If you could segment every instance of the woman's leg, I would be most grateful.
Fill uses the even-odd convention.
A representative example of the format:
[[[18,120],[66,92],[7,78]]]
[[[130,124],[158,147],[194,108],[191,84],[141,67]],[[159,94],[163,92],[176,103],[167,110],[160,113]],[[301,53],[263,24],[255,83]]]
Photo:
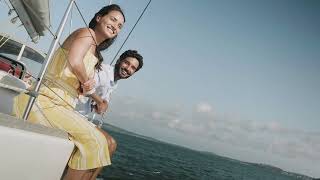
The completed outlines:
[[[95,179],[91,177],[96,177],[101,170],[103,166],[110,164],[110,156],[115,150],[116,144],[112,137],[103,131],[98,129],[92,125],[87,120],[81,121],[82,117],[69,111],[64,108],[59,107],[55,107],[55,109],[51,108],[50,107],[51,111],[55,111],[55,120],[50,122],[54,125],[68,132],[70,136],[69,137],[75,144],[77,146],[77,150],[73,153],[69,161],[67,170],[66,175],[62,178],[65,180],[86,180]],[[84,167],[88,164],[93,169],[81,170],[76,170],[79,168],[85,169]],[[50,109],[45,109],[43,114],[49,114],[47,111]],[[94,167],[91,165],[96,163],[99,164]],[[108,151],[109,147],[112,148],[112,152]],[[108,141],[113,142],[111,145]],[[81,156],[83,152],[84,156]]]
[[[98,168],[111,164],[107,140],[105,134],[101,132],[83,117],[68,106],[64,106],[61,102],[58,106],[57,102],[53,101],[46,96],[39,96],[36,102],[36,108],[33,108],[28,120],[32,122],[49,126],[64,130],[69,134],[69,138],[75,143],[76,149],[69,159],[68,168],[65,179],[80,179],[91,174],[90,179],[94,171]],[[18,116],[22,115],[24,111],[23,105],[27,103],[27,98],[22,98],[15,101],[18,105],[16,106],[15,113]]]
[[[106,137],[108,145],[110,156],[110,157],[114,154],[115,150],[116,152],[117,144],[115,140],[112,136],[102,129],[100,128],[96,128]]]
[[[103,130],[99,128],[96,128],[106,137],[108,144],[109,151],[110,155],[110,159],[111,158],[116,149],[117,145],[117,144],[113,137]],[[102,171],[103,167],[99,167],[101,168],[94,169],[96,170],[94,171],[90,180],[96,180],[97,177],[100,172]]]
[[[93,171],[91,170],[79,170],[71,169],[69,166],[67,170],[67,171],[64,177],[63,176],[63,180],[90,180],[91,175],[92,177]]]
[[[101,171],[102,171],[103,167],[99,167],[101,168],[98,168],[93,172],[91,177],[90,180],[96,180],[97,177]]]

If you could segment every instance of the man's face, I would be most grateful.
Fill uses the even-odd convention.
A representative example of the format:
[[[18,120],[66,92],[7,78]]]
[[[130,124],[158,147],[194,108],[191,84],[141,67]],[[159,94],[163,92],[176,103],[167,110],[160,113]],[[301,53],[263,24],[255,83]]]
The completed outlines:
[[[124,79],[128,78],[133,75],[136,71],[139,65],[139,61],[135,58],[131,57],[128,57],[126,58],[120,62],[119,68],[118,70],[118,74],[120,78],[120,79]]]

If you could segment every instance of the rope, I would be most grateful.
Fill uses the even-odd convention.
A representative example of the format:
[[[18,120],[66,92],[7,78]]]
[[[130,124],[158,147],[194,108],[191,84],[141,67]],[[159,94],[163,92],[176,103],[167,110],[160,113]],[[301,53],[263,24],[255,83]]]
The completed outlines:
[[[112,64],[118,55],[120,51],[128,39],[138,23],[142,17],[148,7],[152,0],[149,0],[148,4],[146,6],[143,11],[140,15],[138,19],[127,36],[125,40],[122,44],[121,46],[114,57],[110,64],[111,66]]]
[[[72,110],[76,112],[82,117],[88,120],[89,120],[87,116],[84,115],[78,111],[71,105],[62,97],[49,87],[44,83],[42,84],[45,86],[52,92],[60,99],[69,106]],[[103,122],[104,121],[100,120],[99,123],[98,127],[100,128],[102,126]],[[102,116],[104,114],[103,112]]]
[[[46,87],[60,99],[65,103],[68,105],[66,106],[68,106],[73,110],[83,117],[87,118],[86,116],[82,114],[78,111],[71,105],[62,97],[58,94],[52,89],[47,85],[44,83],[41,84],[44,85]],[[33,79],[37,79],[37,78],[30,74],[30,75]]]
[[[76,2],[74,2],[75,5],[82,19],[85,24],[86,28],[87,27],[90,34],[94,41],[96,46],[98,46],[98,44],[94,38],[93,34],[91,32],[88,27],[89,27],[84,18]]]
[[[146,6],[134,25],[119,49],[113,59],[110,64],[112,64],[115,59],[127,41],[131,34],[142,17],[152,0],[149,0],[148,4]],[[43,23],[34,11],[30,6],[30,5],[23,0],[24,4],[33,14],[40,22],[50,33],[55,39],[56,37],[56,36],[47,25]],[[83,115],[76,110],[65,100],[58,94],[44,83],[42,84],[45,86],[51,91],[59,98],[63,101],[75,111],[82,115],[83,117]],[[6,88],[23,92],[27,92],[29,91],[20,88],[12,87],[9,86],[1,83],[0,86],[1,88],[2,86]],[[74,2],[75,5],[82,19],[86,26],[87,28],[88,26],[76,2]],[[88,30],[89,32],[94,41],[96,46],[98,46],[98,45],[93,35],[89,29]],[[101,120],[104,118],[104,114],[103,113],[99,122],[99,127],[101,127],[103,121]],[[62,49],[62,45],[58,39],[58,44]],[[65,52],[63,50],[63,54],[67,60],[67,56]],[[0,45],[0,47],[4,45],[3,44],[10,38],[8,38],[4,43]],[[33,77],[35,76],[30,76],[33,78],[37,80],[38,78]],[[70,27],[72,24],[72,20],[70,20]],[[110,0],[110,4],[111,4],[111,0]]]
[[[73,6],[70,13],[70,21],[69,28],[70,26],[69,31],[69,36],[71,33],[72,26],[73,20],[72,22],[73,16]]]
[[[10,11],[11,8],[7,1],[5,0],[3,0],[6,5],[7,5]]]
[[[23,4],[27,4],[28,10],[29,8],[32,12],[35,17],[36,15],[36,17],[45,27],[55,39],[56,37],[56,36],[46,24],[44,24],[36,14],[32,8],[26,3]],[[79,13],[86,27],[88,27],[88,26],[83,16],[83,15],[80,10],[76,2],[74,2],[75,7],[76,5],[77,10]],[[90,30],[88,29],[89,32],[94,41],[96,46],[97,46],[97,43],[95,39],[94,39],[92,34]],[[62,51],[65,59],[67,59],[66,63],[67,62],[69,62],[66,54],[64,51]],[[60,48],[62,48],[62,44],[58,39],[58,44]],[[24,0],[23,0],[24,2],[26,1]]]
[[[32,8],[28,5],[27,6],[38,19],[45,27],[51,34],[54,38],[55,37],[54,33],[50,30],[50,28],[41,21]],[[74,110],[76,111],[75,108],[66,101],[53,90],[44,83],[42,84],[45,86],[51,91],[58,97],[62,100],[69,106]],[[74,2],[75,5],[83,21],[87,27],[88,27],[88,26],[78,6],[76,2]],[[68,61],[67,56],[65,52],[63,51],[62,51],[64,55],[64,56],[67,60],[68,63]],[[94,40],[96,44],[97,46],[97,44],[90,30],[89,32]],[[59,40],[58,42],[58,46],[59,45],[61,49],[62,47],[62,45]],[[31,75],[31,77],[37,80],[38,78],[35,77]],[[22,0],[24,1],[26,0]]]
[[[16,31],[11,32],[13,33],[6,36],[7,37],[3,36],[2,37],[0,41],[1,42],[4,38],[8,38],[5,40],[4,41],[0,46],[0,49],[10,38],[10,37],[14,35],[19,29],[18,28],[22,25],[18,25],[20,26],[16,26],[18,27],[14,30]]]
[[[10,35],[9,34],[6,38],[8,39],[4,40],[4,42],[0,45],[0,49],[10,38]],[[0,41],[1,42],[4,37],[5,36],[3,36]]]
[[[56,36],[47,25],[43,23],[35,12],[30,6],[30,5],[23,0],[23,1],[26,6],[31,12],[39,21],[50,33],[55,39],[56,37]],[[46,87],[52,92],[60,99],[65,103],[73,110],[83,117],[87,117],[83,115],[78,111],[71,105],[62,97],[58,94],[52,89],[44,83],[41,83]],[[0,83],[0,87],[16,91],[22,93],[28,93],[31,91],[24,89],[13,86],[8,85],[6,84]],[[77,4],[74,2],[75,5],[82,19],[86,26],[87,28],[88,26]],[[9,40],[11,35],[6,36],[8,37],[3,36],[0,41],[0,42],[5,38],[6,38],[3,43],[0,44],[0,48]],[[96,46],[97,46],[97,43],[92,34],[90,30],[88,29],[89,32],[94,41]],[[62,47],[62,45],[60,41],[58,41],[58,44],[61,49]],[[37,78],[30,74],[30,75],[33,79],[37,80],[39,78]],[[63,51],[64,56],[67,60],[67,56],[65,52]],[[101,123],[99,120],[99,127],[101,126],[103,122]],[[72,24],[72,20],[70,20],[70,27]],[[15,33],[18,29],[14,32]],[[67,61],[68,63],[68,60]],[[103,116],[102,117],[103,119]]]

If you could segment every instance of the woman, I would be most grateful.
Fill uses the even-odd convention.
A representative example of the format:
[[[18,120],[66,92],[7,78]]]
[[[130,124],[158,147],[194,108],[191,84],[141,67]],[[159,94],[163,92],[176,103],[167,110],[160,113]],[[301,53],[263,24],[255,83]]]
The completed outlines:
[[[44,79],[44,86],[41,87],[39,96],[29,116],[29,121],[47,126],[58,128],[68,132],[70,138],[74,143],[76,147],[68,163],[68,167],[64,180],[79,179],[95,179],[102,166],[111,165],[108,144],[105,135],[101,132],[91,123],[78,113],[73,110],[76,104],[79,94],[84,94],[90,96],[97,101],[98,108],[104,109],[102,100],[94,94],[94,85],[93,74],[95,69],[99,69],[103,59],[99,51],[104,50],[110,46],[120,31],[125,21],[124,15],[121,9],[118,5],[109,5],[97,12],[91,21],[88,28],[82,28],[75,31],[66,39],[61,48],[57,50],[53,60],[48,67],[47,73]],[[21,95],[15,100],[15,115],[22,117],[28,97]]]

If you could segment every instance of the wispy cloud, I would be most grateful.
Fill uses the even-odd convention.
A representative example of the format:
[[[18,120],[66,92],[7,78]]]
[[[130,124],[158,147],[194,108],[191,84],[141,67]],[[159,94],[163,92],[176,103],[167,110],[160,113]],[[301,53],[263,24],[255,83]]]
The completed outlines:
[[[212,112],[213,109],[211,105],[205,102],[200,102],[202,103],[197,104],[196,109],[197,112],[202,113],[207,113]]]
[[[203,145],[196,144],[199,138],[208,140],[209,142],[223,144],[234,147],[234,152],[237,149],[248,149],[248,151],[255,151],[264,153],[268,153],[268,156],[278,156],[289,159],[299,159],[302,161],[320,161],[320,132],[307,132],[297,129],[290,129],[285,127],[274,119],[263,123],[259,121],[247,120],[243,120],[239,117],[232,119],[226,116],[220,115],[214,111],[213,106],[206,102],[201,102],[193,107],[193,109],[188,111],[178,106],[170,107],[157,107],[137,99],[126,97],[117,97],[117,101],[114,101],[111,107],[110,119],[117,121],[121,121],[122,124],[129,124],[134,123],[139,124],[141,128],[148,128],[150,133],[145,135],[152,136],[152,129],[160,128],[164,128],[184,134],[184,138],[193,139],[193,144],[181,144],[185,146],[203,147]],[[260,162],[267,157],[261,157]],[[177,143],[179,143],[177,138]]]

